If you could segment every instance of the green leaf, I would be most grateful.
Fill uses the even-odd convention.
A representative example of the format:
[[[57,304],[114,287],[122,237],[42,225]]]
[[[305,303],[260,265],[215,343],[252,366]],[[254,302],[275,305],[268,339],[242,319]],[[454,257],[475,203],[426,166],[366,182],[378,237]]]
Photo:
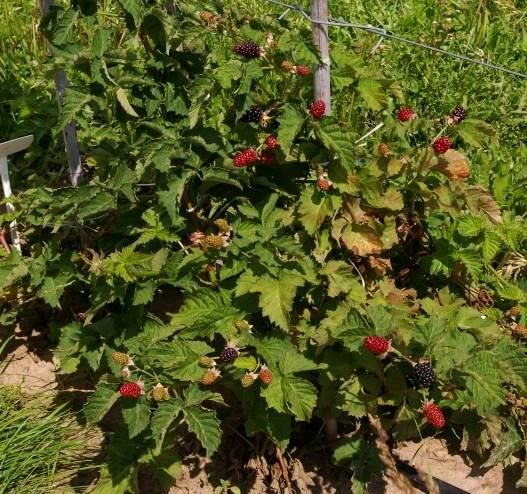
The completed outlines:
[[[110,37],[110,30],[100,27],[99,27],[95,33],[91,46],[92,54],[95,58],[102,58],[104,54],[108,48]]]
[[[248,410],[246,423],[245,426],[247,435],[251,436],[259,432],[265,433],[280,448],[282,452],[287,448],[292,431],[291,424],[291,419],[288,415],[281,413],[269,408],[260,400],[255,400],[250,410]]]
[[[242,72],[243,65],[241,61],[237,60],[232,60],[227,63],[223,64],[214,71],[214,75],[220,84],[222,88],[228,89],[232,86],[232,81],[240,79]]]
[[[118,0],[119,3],[124,10],[131,15],[134,21],[136,27],[139,27],[141,23],[143,11],[143,4],[142,0]]]
[[[251,355],[247,356],[241,356],[236,359],[233,363],[233,366],[240,369],[245,369],[249,371],[254,371],[258,365],[257,361],[255,357]]]
[[[78,11],[74,9],[67,9],[63,15],[60,19],[54,31],[53,36],[53,44],[61,46],[66,44],[71,40],[77,18],[78,16]]]
[[[307,380],[290,376],[283,379],[282,384],[283,393],[288,407],[298,420],[306,421],[310,419],[317,400],[317,392],[315,387]]]
[[[8,256],[0,261],[0,290],[8,286],[24,276],[28,273],[28,268],[22,256],[16,249],[12,249]]]
[[[93,491],[90,491],[94,494],[128,494],[131,492],[136,492],[134,476],[135,469],[134,465],[128,465],[124,468],[119,469],[117,472],[112,469],[111,473],[108,466],[104,465],[101,469],[99,475],[99,479]]]
[[[217,450],[221,441],[221,431],[220,422],[217,417],[215,412],[203,409],[197,406],[185,407],[184,411],[185,421],[190,432],[194,433],[203,446],[207,450],[207,454],[210,458]]]
[[[120,396],[118,392],[111,388],[105,385],[99,385],[94,392],[89,398],[84,408],[84,411],[87,421],[91,423],[96,423],[100,421],[112,407],[116,402]]]
[[[76,120],[77,114],[92,100],[92,96],[69,88],[67,88],[65,92],[64,103],[61,110],[57,126],[62,129],[72,122]]]
[[[172,178],[168,185],[168,190],[164,191],[164,190],[157,192],[160,204],[165,208],[174,226],[178,225],[180,219],[179,215],[180,201],[187,182],[193,173],[190,171],[184,171],[181,176]]]
[[[191,337],[194,335],[211,336],[216,332],[221,332],[233,327],[235,322],[240,318],[240,314],[237,309],[226,303],[219,293],[206,289],[202,289],[187,297],[179,312],[172,317],[171,324],[177,329],[189,328],[184,333],[186,337]]]
[[[353,168],[355,165],[355,150],[354,137],[349,131],[344,131],[341,125],[336,123],[329,123],[329,119],[327,122],[322,121],[321,125],[317,128],[317,132],[322,142],[327,149],[335,153],[341,162],[348,170]]]
[[[284,153],[288,156],[292,144],[296,136],[299,132],[302,126],[304,120],[304,116],[298,110],[296,106],[289,104],[287,104],[284,108],[278,120],[280,124],[278,132],[277,139]]]
[[[160,403],[157,410],[153,416],[151,426],[153,435],[159,449],[159,451],[164,440],[164,438],[170,426],[182,411],[181,401],[172,399],[173,400],[165,401]]]
[[[495,129],[491,126],[483,121],[472,119],[467,119],[457,127],[457,131],[460,137],[468,144],[473,146],[482,148],[487,146],[489,140],[496,140],[498,135]]]
[[[69,273],[60,273],[56,278],[48,277],[44,278],[44,282],[42,286],[38,289],[38,295],[42,297],[51,307],[60,308],[60,298],[64,292],[66,286],[69,279]]]
[[[279,278],[274,278],[267,274],[258,279],[250,291],[260,293],[259,302],[263,314],[279,327],[285,331],[289,331],[289,314],[292,309],[294,299],[298,288],[304,284],[304,280],[298,275],[293,272],[282,272]]]
[[[150,418],[150,409],[148,399],[144,396],[137,400],[123,398],[122,411],[124,422],[127,426],[130,440],[142,432],[148,427]]]
[[[376,80],[372,78],[363,78],[358,81],[357,90],[364,100],[368,108],[369,108],[375,111],[379,111],[387,107],[389,103],[389,100],[386,93],[380,83]]]
[[[307,188],[301,193],[298,209],[299,219],[305,229],[310,235],[314,235],[327,217],[333,212],[333,208],[331,198],[317,189],[311,188]]]
[[[323,275],[327,276],[328,280],[328,297],[335,297],[343,293],[347,293],[355,287],[358,282],[357,277],[358,276],[353,267],[344,261],[329,261],[320,272]]]

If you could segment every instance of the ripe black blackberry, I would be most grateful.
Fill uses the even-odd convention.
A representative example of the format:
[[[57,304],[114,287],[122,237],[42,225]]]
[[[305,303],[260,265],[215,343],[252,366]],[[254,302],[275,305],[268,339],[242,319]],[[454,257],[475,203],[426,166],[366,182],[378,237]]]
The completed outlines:
[[[236,348],[228,346],[223,350],[222,351],[219,356],[219,360],[223,363],[229,363],[235,361],[238,356],[238,352]]]
[[[454,122],[452,123],[458,124],[465,120],[468,114],[468,111],[463,107],[456,107],[450,114],[450,119]]]
[[[261,119],[263,114],[263,110],[257,106],[253,106],[243,115],[242,120],[242,121],[246,122],[259,123]]]
[[[428,387],[432,385],[436,382],[436,375],[432,367],[427,363],[422,362],[415,365],[410,376],[409,377],[409,381],[416,387]]]
[[[246,41],[241,43],[237,43],[234,48],[234,52],[247,58],[252,59],[260,58],[262,51],[261,47],[255,43],[248,41]]]

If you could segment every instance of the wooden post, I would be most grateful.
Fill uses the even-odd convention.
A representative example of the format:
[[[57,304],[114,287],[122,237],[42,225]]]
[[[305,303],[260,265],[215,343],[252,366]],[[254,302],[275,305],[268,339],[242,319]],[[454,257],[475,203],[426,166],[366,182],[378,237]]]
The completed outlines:
[[[313,43],[318,47],[322,63],[318,65],[314,75],[314,99],[324,101],[326,105],[326,114],[331,115],[331,98],[330,75],[329,39],[328,32],[330,27],[326,24],[313,23]],[[326,22],[328,21],[328,5],[327,0],[311,0],[311,19]]]
[[[75,123],[71,121],[63,130],[63,138],[69,166],[69,172],[71,184],[76,188],[80,183],[83,175],[82,166],[79,150],[77,136],[77,132]],[[61,109],[64,103],[64,93],[69,83],[64,70],[59,68],[55,70],[54,76],[55,88],[59,109]],[[41,0],[41,11],[43,16],[48,13],[53,0]]]

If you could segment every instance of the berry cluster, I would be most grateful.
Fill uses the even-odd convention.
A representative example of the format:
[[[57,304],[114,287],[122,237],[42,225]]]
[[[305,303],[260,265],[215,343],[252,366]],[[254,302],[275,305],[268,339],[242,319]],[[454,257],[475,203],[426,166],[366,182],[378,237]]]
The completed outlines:
[[[373,335],[365,337],[363,346],[371,352],[376,355],[380,355],[385,353],[389,350],[390,342],[385,338],[381,336],[376,336]]]
[[[249,41],[238,43],[234,46],[234,52],[247,58],[252,59],[256,59],[261,57],[263,51],[261,47],[257,44]]]
[[[141,383],[137,382],[127,382],[123,384],[119,387],[119,392],[122,397],[134,399],[138,399],[143,393],[143,387]]]
[[[424,415],[427,421],[436,429],[442,429],[445,425],[445,419],[443,413],[439,407],[435,403],[431,402],[426,402],[422,409]]]
[[[454,124],[458,124],[465,120],[468,114],[468,111],[463,107],[459,106],[452,110],[449,116],[449,123]]]
[[[397,115],[398,118],[400,122],[407,122],[413,120],[417,117],[417,115],[413,109],[409,107],[403,107],[398,110]]]
[[[309,109],[309,112],[313,118],[318,119],[322,119],[326,112],[326,105],[324,101],[322,100],[318,100],[313,102],[312,102]]]
[[[238,357],[239,353],[238,351],[235,347],[231,346],[228,346],[220,353],[219,358],[220,362],[225,363],[230,363],[234,361]]]
[[[235,156],[233,160],[235,167],[245,167],[258,161],[258,155],[255,150],[251,149],[246,149]]]
[[[452,148],[452,143],[450,139],[446,136],[441,136],[443,137],[440,137],[434,141],[432,146],[434,150],[437,154],[443,154],[445,153]]]
[[[250,123],[259,123],[262,117],[264,112],[261,108],[257,106],[253,106],[243,115],[242,120],[242,121]]]
[[[427,363],[423,362],[415,365],[410,376],[410,381],[417,387],[428,387],[433,385],[436,381],[436,375],[432,367]]]

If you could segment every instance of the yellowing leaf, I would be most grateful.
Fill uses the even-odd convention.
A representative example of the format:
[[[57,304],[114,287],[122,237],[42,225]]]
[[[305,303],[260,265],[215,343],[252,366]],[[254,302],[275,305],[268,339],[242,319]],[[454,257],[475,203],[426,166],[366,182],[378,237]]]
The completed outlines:
[[[383,244],[380,236],[373,228],[366,226],[361,226],[348,224],[342,231],[340,239],[348,249],[358,256],[366,256],[372,254],[379,254],[383,249]]]
[[[443,174],[448,178],[454,180],[464,180],[469,178],[471,173],[470,167],[465,156],[459,152],[451,149],[442,155],[431,160],[430,164],[432,169],[436,170]]]
[[[473,214],[478,214],[481,212],[485,213],[488,218],[495,224],[499,224],[503,223],[503,220],[500,207],[491,195],[490,193],[480,186],[473,186],[465,188],[465,199],[468,207]]]
[[[123,88],[118,88],[116,95],[117,99],[124,110],[128,115],[138,118],[139,116],[135,110],[131,105],[129,102],[125,92]]]

